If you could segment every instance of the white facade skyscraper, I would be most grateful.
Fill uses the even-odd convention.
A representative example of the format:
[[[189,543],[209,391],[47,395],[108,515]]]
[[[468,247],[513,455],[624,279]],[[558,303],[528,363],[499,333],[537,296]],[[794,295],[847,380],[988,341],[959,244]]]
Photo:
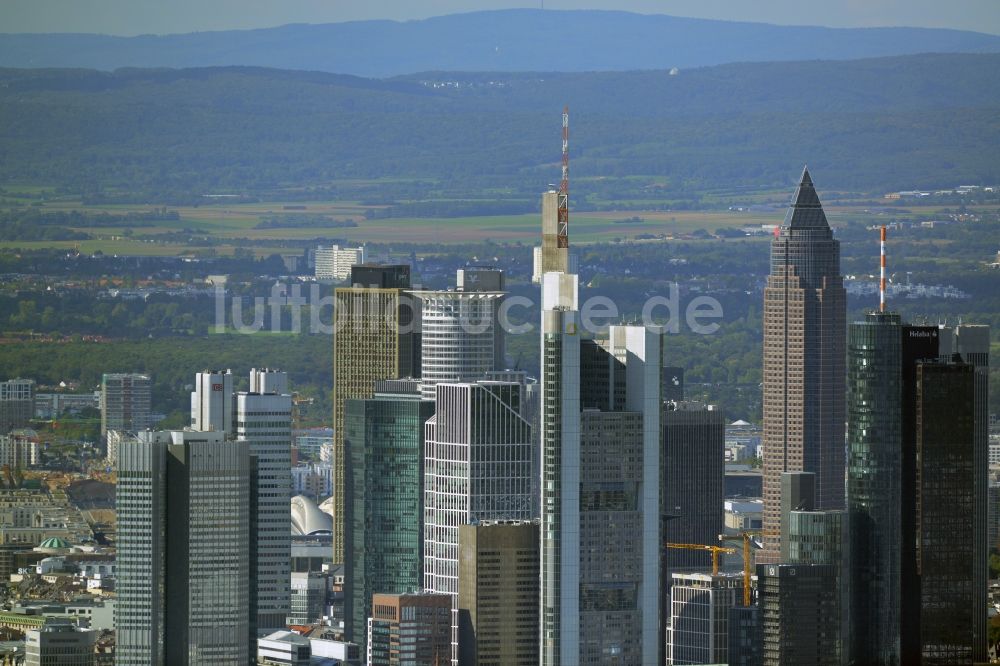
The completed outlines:
[[[226,438],[248,443],[254,466],[252,476],[255,513],[250,517],[254,542],[251,578],[254,582],[250,602],[255,611],[251,620],[256,631],[284,628],[290,604],[290,533],[288,505],[291,495],[291,401],[286,373],[267,369],[252,369],[250,375],[250,391],[234,393],[232,371],[197,373],[195,392],[191,394],[193,430],[223,433]]]
[[[660,633],[660,453],[662,348],[660,335],[641,326],[612,326],[606,341],[580,341],[577,276],[569,272],[568,237],[560,223],[565,213],[559,202],[564,193],[552,191],[543,194],[541,372],[541,612],[540,649],[542,666],[576,666],[580,664],[629,664],[655,666],[661,663],[664,646]]]
[[[366,263],[366,252],[363,246],[352,248],[334,245],[326,247],[322,246],[318,247],[315,252],[315,277],[319,280],[346,280],[350,278],[352,265]]]
[[[256,550],[254,578],[255,583],[256,628],[260,631],[284,628],[290,605],[290,539],[289,502],[291,494],[291,397],[287,392],[287,375],[281,371],[251,370],[251,392],[238,392],[235,397],[234,435],[237,441],[249,443],[249,452],[255,459],[256,516],[254,521]]]
[[[439,383],[436,388],[436,411],[425,425],[424,464],[424,588],[429,591],[452,594],[456,602],[459,589],[459,526],[484,521],[531,519],[532,461],[531,423],[522,416],[523,385],[510,382],[482,381],[475,383]],[[453,617],[452,660],[457,664],[458,650],[457,611]]]
[[[233,376],[230,370],[213,372],[206,370],[196,374],[195,390],[191,395],[191,426],[194,431],[215,431],[232,434],[233,426]]]
[[[486,268],[467,268],[458,270],[456,290],[412,292],[420,300],[421,322],[421,391],[424,399],[434,399],[435,385],[440,382],[467,382],[482,379],[491,371],[501,369],[504,364],[504,331],[498,320],[499,309],[504,294],[503,271]]]

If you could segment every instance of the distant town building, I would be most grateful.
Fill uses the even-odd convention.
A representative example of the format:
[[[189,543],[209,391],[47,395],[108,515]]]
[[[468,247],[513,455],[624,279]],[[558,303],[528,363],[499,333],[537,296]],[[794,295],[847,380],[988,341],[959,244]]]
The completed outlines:
[[[726,426],[725,437],[726,456],[727,462],[751,461],[762,457],[762,442],[763,428],[743,420],[737,420]]]
[[[332,451],[333,439],[333,428],[315,428],[306,430],[297,430],[293,433],[294,443],[300,454],[304,454],[310,456],[315,459],[320,459],[324,445],[328,445]],[[322,462],[330,462],[330,460],[325,460]]]
[[[35,398],[35,417],[42,419],[53,419],[66,414],[76,414],[85,409],[89,408],[100,409],[100,391],[90,393],[79,394],[63,393],[36,393]]]
[[[725,495],[727,499],[752,498],[762,498],[762,475],[759,469],[754,469],[749,466],[737,465],[727,465],[724,483]]]
[[[449,659],[451,647],[451,621],[452,595],[431,593],[408,593],[404,594],[375,594],[371,601],[372,614],[368,622],[367,643],[368,666],[402,666],[408,664],[432,665],[445,663]]]
[[[34,415],[35,409],[35,381],[28,379],[12,379],[0,383],[0,434],[5,434],[14,429],[27,427]]]
[[[331,463],[311,463],[301,464],[291,468],[291,475],[292,493],[306,495],[318,500],[322,500],[332,495],[333,489],[333,471]]]
[[[748,531],[758,531],[762,528],[763,514],[763,500],[752,500],[726,499],[724,503],[724,518],[726,530],[731,532]]]
[[[366,252],[364,247],[341,247],[337,245],[332,246],[320,246],[315,251],[315,277],[319,280],[333,280],[340,281],[347,280],[351,275],[351,269],[353,265],[366,263]]]
[[[536,520],[515,522],[491,522],[461,525],[459,529],[459,575],[457,601],[459,621],[459,663],[465,666],[500,664],[512,666],[537,666],[539,658],[538,622],[539,580],[539,524]]]
[[[308,572],[291,572],[291,594],[290,613],[286,619],[287,625],[308,625],[320,621],[325,613],[328,591],[330,587],[330,573],[322,571],[312,571]]]
[[[40,460],[40,444],[38,436],[34,430],[26,429],[18,429],[9,432],[9,434],[0,434],[0,468],[5,468],[11,470],[21,470],[38,464]]]
[[[103,439],[109,430],[118,430],[126,432],[139,432],[151,427],[151,381],[149,375],[137,374],[107,373],[102,376],[100,405],[101,413],[101,435]]]

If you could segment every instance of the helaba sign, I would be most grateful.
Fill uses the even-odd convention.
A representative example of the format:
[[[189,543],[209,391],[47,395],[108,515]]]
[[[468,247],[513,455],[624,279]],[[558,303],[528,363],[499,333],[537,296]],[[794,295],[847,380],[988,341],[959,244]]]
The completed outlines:
[[[910,338],[938,338],[938,329],[909,329],[908,332]]]

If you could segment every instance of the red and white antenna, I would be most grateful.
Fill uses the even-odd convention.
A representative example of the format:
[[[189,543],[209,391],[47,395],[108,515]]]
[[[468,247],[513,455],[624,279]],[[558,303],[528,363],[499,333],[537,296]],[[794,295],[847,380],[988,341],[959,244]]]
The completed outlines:
[[[568,233],[569,217],[568,193],[569,185],[569,117],[568,106],[564,106],[562,118],[562,169],[560,187],[558,197],[558,213],[557,246],[564,249],[569,247]]]
[[[880,299],[880,312],[884,312],[886,304],[886,243],[887,233],[886,226],[882,225],[880,229],[880,285],[879,289]]]

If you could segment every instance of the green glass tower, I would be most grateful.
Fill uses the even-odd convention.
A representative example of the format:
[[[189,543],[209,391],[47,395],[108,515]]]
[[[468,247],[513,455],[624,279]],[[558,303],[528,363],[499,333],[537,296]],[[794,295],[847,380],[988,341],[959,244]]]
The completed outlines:
[[[901,556],[903,451],[902,412],[902,323],[898,313],[868,313],[864,320],[850,325],[848,339],[848,500],[850,518],[851,561],[850,566],[851,593],[852,655],[862,663],[898,664],[900,656],[900,598]]]
[[[390,594],[412,592],[422,587],[423,517],[422,513],[424,424],[434,413],[434,402],[421,399],[413,381],[413,392],[377,393],[370,399],[352,399],[345,401],[344,437],[347,466],[345,496],[350,500],[345,504],[347,532],[345,559],[345,632],[347,640],[364,644],[373,593]]]

